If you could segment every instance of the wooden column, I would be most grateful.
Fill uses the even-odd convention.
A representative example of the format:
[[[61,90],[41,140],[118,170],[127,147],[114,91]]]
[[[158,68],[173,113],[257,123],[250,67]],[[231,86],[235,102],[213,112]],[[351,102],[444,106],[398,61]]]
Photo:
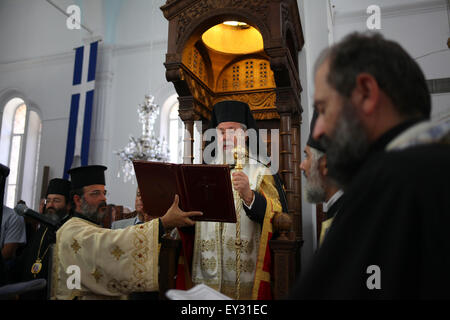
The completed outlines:
[[[292,218],[288,214],[282,213],[276,213],[273,220],[274,233],[279,237],[270,241],[270,246],[273,256],[273,295],[275,300],[286,298],[294,285],[297,272],[296,253],[299,247],[299,242],[295,241],[295,235],[292,229]]]
[[[194,162],[194,155],[193,151],[194,145],[194,121],[192,120],[187,120],[189,121],[184,121],[185,127],[183,143],[184,144],[184,148],[183,163],[186,164],[193,164]]]
[[[194,145],[194,123],[195,119],[194,104],[194,97],[190,96],[186,97],[178,97],[180,103],[179,110],[179,115],[183,122],[184,122],[185,127],[183,143],[184,145],[183,164],[192,164],[194,161],[194,155],[193,151]]]
[[[294,209],[293,220],[294,230],[296,234],[296,240],[302,241],[302,203],[301,180],[301,172],[300,168],[301,158],[301,149],[300,118],[297,114],[293,117],[292,130],[292,141],[293,155],[292,166],[294,178]]]
[[[274,268],[273,291],[274,299],[278,300],[286,298],[295,283],[296,274],[297,274],[296,268],[295,253],[298,247],[298,242],[286,240],[270,240],[270,247],[273,253]]]
[[[287,113],[281,113],[280,117],[281,117],[280,131],[281,147],[280,158],[281,156],[281,174],[286,188],[286,192],[288,204],[288,212],[290,216],[293,216],[295,209],[294,186],[294,178],[292,166],[293,155],[292,146],[292,133],[291,114],[286,112]]]

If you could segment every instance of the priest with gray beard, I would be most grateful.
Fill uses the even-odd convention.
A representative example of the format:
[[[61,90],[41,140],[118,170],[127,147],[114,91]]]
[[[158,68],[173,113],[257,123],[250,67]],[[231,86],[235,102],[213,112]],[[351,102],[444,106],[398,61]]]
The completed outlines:
[[[310,135],[304,151],[305,157],[301,163],[300,168],[306,180],[304,191],[306,200],[310,203],[317,204],[323,203],[323,210],[326,217],[322,224],[319,241],[319,246],[322,244],[335,216],[342,207],[344,193],[339,188],[332,178],[328,177],[327,158],[326,151],[322,144],[313,138],[312,134],[318,114],[315,111],[310,126]]]
[[[37,279],[44,279],[49,281],[48,277],[51,253],[50,247],[55,241],[55,231],[44,225],[40,225],[38,229],[33,233],[23,252],[19,258],[13,272],[14,282],[20,282],[31,281]],[[70,218],[68,213],[70,208],[69,201],[69,197],[71,185],[70,181],[56,178],[50,181],[46,192],[45,205],[43,209],[43,214],[47,216],[57,216],[62,223]],[[43,289],[30,292],[20,295],[20,300],[47,300],[47,287]]]

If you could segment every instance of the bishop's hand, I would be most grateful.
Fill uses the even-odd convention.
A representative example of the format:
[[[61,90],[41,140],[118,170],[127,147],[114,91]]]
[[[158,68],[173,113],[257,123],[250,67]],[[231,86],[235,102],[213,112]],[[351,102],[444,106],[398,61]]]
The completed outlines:
[[[240,171],[232,173],[232,181],[233,187],[239,194],[241,198],[248,206],[252,203],[254,195],[253,191],[251,190],[248,177],[244,172]]]
[[[196,216],[202,216],[203,214],[202,212],[196,211],[185,212],[180,209],[178,205],[179,203],[179,196],[175,195],[174,201],[171,207],[169,208],[164,216],[160,218],[162,224],[167,233],[174,228],[194,226],[195,222],[189,218],[191,217]]]

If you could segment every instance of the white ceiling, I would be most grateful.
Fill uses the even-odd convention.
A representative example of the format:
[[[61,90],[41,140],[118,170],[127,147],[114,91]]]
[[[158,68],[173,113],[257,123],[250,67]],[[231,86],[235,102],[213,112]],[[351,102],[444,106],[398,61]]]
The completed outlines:
[[[335,14],[339,14],[357,11],[365,10],[371,5],[377,5],[381,8],[397,6],[404,6],[402,5],[412,6],[420,4],[434,3],[441,2],[445,4],[446,0],[438,0],[440,1],[432,0],[329,0],[334,9]]]

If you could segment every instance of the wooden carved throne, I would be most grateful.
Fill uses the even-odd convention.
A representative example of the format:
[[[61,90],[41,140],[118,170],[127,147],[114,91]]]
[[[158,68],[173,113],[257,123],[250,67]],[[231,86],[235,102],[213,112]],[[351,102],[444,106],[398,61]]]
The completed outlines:
[[[213,104],[225,100],[238,100],[248,103],[260,129],[279,129],[280,137],[279,159],[280,165],[279,173],[286,191],[288,206],[288,216],[277,215],[273,224],[279,236],[270,243],[274,268],[273,293],[276,300],[284,297],[290,290],[299,271],[302,236],[300,150],[300,129],[302,109],[300,99],[301,88],[298,66],[298,53],[303,48],[304,42],[297,4],[295,0],[169,0],[161,9],[169,22],[168,47],[165,64],[167,80],[173,83],[179,98],[179,114],[187,130],[184,141],[184,163],[193,163],[194,131],[194,122],[201,121],[203,130],[207,129]],[[176,259],[174,255],[177,244],[165,239],[161,251],[161,268],[170,274],[161,276],[161,292],[174,286],[173,276]]]

